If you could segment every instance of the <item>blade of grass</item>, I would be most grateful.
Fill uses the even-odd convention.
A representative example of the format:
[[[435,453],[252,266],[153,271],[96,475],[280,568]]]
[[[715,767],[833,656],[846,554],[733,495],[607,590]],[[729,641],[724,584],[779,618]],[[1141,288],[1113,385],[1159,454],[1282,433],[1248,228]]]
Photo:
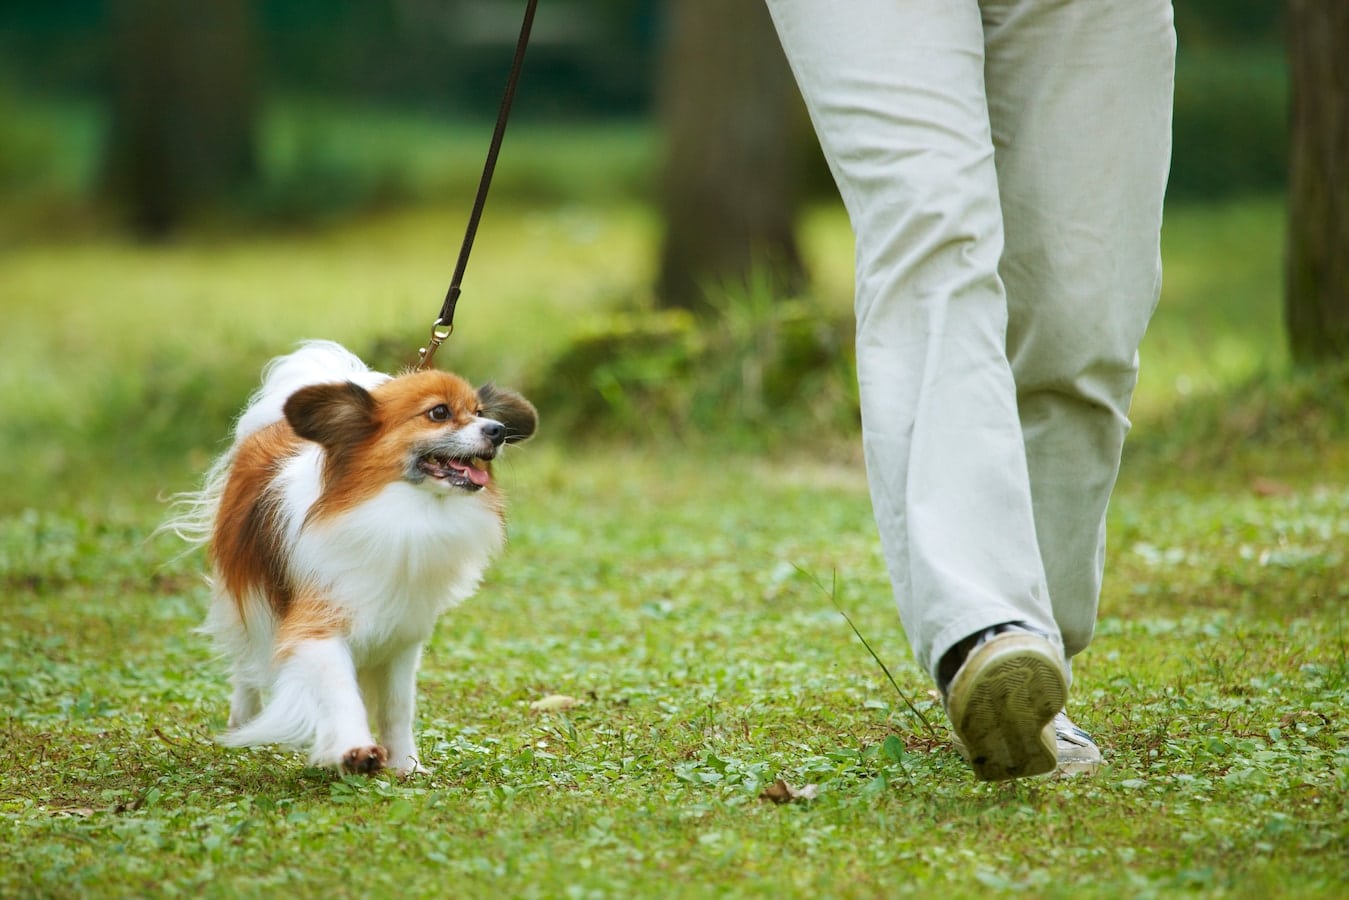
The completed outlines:
[[[799,573],[810,580],[824,593],[828,596],[832,605],[843,618],[880,668],[889,682],[910,712],[921,724],[926,733],[934,740],[941,740],[937,731],[897,683],[891,672],[859,630],[840,604],[837,594],[838,588],[837,570],[833,570],[831,586],[827,589],[816,575],[799,566],[794,566]]]

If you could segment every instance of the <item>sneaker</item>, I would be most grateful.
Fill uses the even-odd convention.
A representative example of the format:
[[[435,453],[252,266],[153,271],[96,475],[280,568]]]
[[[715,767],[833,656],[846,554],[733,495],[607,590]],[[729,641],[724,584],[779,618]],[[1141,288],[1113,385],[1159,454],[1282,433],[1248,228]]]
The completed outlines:
[[[1103,761],[1099,748],[1088,734],[1069,719],[1065,712],[1060,711],[1053,719],[1057,753],[1057,770],[1062,775],[1094,775]]]
[[[1062,657],[1055,644],[1039,633],[1014,623],[990,628],[974,637],[961,664],[943,690],[947,712],[953,728],[956,747],[980,780],[998,781],[1053,772],[1059,765],[1059,739],[1054,724],[1066,704],[1067,682]]]

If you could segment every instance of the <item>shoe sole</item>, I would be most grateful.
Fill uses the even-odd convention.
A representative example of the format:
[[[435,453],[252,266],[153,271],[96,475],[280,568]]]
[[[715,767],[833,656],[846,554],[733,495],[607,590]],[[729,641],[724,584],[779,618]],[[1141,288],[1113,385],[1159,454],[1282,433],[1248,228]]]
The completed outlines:
[[[1057,774],[1067,777],[1084,776],[1093,776],[1097,774],[1102,764],[1099,760],[1072,760],[1059,762],[1056,768]]]
[[[998,635],[975,649],[955,676],[949,689],[948,709],[959,750],[972,767],[978,780],[997,781],[1050,773],[1058,767],[1057,744],[1052,722],[1056,714],[1064,707],[1067,690],[1066,679],[1056,650],[1047,640],[1036,635],[1011,633]]]

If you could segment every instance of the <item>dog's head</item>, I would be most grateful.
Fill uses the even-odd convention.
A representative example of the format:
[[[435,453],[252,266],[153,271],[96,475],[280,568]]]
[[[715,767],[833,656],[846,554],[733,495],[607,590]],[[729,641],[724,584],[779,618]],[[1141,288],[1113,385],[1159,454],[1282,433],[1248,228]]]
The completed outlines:
[[[284,403],[284,415],[297,436],[319,443],[326,451],[325,492],[345,489],[363,495],[399,480],[439,492],[476,492],[492,485],[491,464],[505,444],[525,441],[537,428],[537,410],[519,394],[488,384],[476,389],[455,374],[432,370],[402,375],[368,390],[350,382],[313,385],[298,390]]]

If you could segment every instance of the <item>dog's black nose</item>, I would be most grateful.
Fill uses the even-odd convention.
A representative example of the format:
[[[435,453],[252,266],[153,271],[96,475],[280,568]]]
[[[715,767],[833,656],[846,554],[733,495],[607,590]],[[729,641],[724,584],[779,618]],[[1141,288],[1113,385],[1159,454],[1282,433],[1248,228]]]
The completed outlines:
[[[496,446],[500,446],[505,441],[506,435],[506,427],[501,423],[493,421],[486,421],[481,426],[482,434]]]

